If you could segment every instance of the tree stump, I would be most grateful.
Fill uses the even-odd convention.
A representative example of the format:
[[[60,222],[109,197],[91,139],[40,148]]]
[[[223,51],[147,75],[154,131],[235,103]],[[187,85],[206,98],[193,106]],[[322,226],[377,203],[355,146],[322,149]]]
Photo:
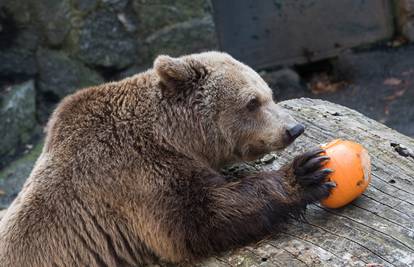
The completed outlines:
[[[368,266],[414,266],[414,152],[414,140],[395,131],[348,108],[325,101],[302,98],[279,103],[306,127],[305,134],[286,150],[280,153],[268,155],[263,159],[251,165],[240,165],[237,171],[256,169],[270,169],[277,168],[298,154],[313,147],[337,138],[352,140],[361,143],[370,153],[372,164],[372,180],[367,190],[355,201],[344,208],[332,210],[318,205],[309,205],[306,217],[307,221],[291,221],[281,227],[280,232],[256,244],[248,246],[202,262],[197,266],[214,267],[243,266]]]

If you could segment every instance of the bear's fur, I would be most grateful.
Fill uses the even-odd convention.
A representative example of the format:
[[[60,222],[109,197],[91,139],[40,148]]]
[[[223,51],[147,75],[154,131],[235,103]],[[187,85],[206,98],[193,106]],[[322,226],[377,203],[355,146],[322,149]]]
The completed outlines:
[[[273,102],[271,90],[256,72],[224,53],[208,52],[176,58],[161,55],[154,61],[154,68],[121,81],[85,89],[65,98],[56,109],[48,124],[44,149],[24,187],[0,223],[0,266],[138,266],[159,261],[178,263],[191,263],[212,255],[259,240],[277,229],[279,223],[300,214],[308,204],[326,197],[332,185],[323,181],[330,170],[319,170],[326,159],[319,148],[298,157],[291,163],[278,170],[240,178],[225,177],[219,171],[224,165],[255,159],[271,151],[283,149],[299,135],[289,135],[289,130],[297,124]]]

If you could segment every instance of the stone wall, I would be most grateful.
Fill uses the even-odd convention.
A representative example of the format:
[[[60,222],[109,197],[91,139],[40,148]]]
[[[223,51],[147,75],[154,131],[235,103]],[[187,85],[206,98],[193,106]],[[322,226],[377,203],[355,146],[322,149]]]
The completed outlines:
[[[38,124],[44,124],[58,100],[80,88],[128,76],[150,67],[155,56],[162,53],[177,55],[218,48],[212,16],[212,8],[209,0],[179,0],[175,1],[163,0],[0,0],[0,118],[1,122],[0,137],[0,158],[16,154],[16,147],[20,147],[32,137]]]

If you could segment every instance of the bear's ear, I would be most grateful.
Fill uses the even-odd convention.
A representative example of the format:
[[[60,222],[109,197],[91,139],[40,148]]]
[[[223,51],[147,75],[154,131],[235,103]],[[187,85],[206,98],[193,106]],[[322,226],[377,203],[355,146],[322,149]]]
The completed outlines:
[[[205,73],[205,69],[203,65],[199,62],[195,60],[189,59],[175,58],[168,56],[164,55],[160,55],[155,59],[154,64],[154,68],[162,83],[168,87],[175,87],[178,85],[186,84],[192,82],[194,82],[201,78]]]

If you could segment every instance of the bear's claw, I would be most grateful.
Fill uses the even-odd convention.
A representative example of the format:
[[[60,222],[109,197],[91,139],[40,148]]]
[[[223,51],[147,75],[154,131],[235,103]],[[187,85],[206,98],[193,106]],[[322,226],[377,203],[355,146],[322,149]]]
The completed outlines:
[[[333,172],[333,169],[323,168],[324,164],[330,159],[328,156],[322,155],[325,151],[321,148],[317,148],[307,152],[295,158],[293,165],[293,171],[296,178],[296,182],[300,185],[303,190],[303,197],[305,202],[309,203],[317,201],[327,197],[329,194],[331,189],[336,186],[335,183],[328,181],[327,177]]]
[[[328,156],[316,156],[318,157],[311,158],[301,166],[299,166],[296,168],[295,169],[295,174],[298,175],[305,175],[303,174],[314,172],[321,168],[326,161],[330,159]]]
[[[321,169],[323,170],[316,171],[312,173],[303,176],[299,176],[299,180],[297,175],[296,175],[298,183],[303,187],[304,187],[321,184],[322,182],[326,181],[326,179],[327,175],[328,175],[334,171],[330,169]]]

